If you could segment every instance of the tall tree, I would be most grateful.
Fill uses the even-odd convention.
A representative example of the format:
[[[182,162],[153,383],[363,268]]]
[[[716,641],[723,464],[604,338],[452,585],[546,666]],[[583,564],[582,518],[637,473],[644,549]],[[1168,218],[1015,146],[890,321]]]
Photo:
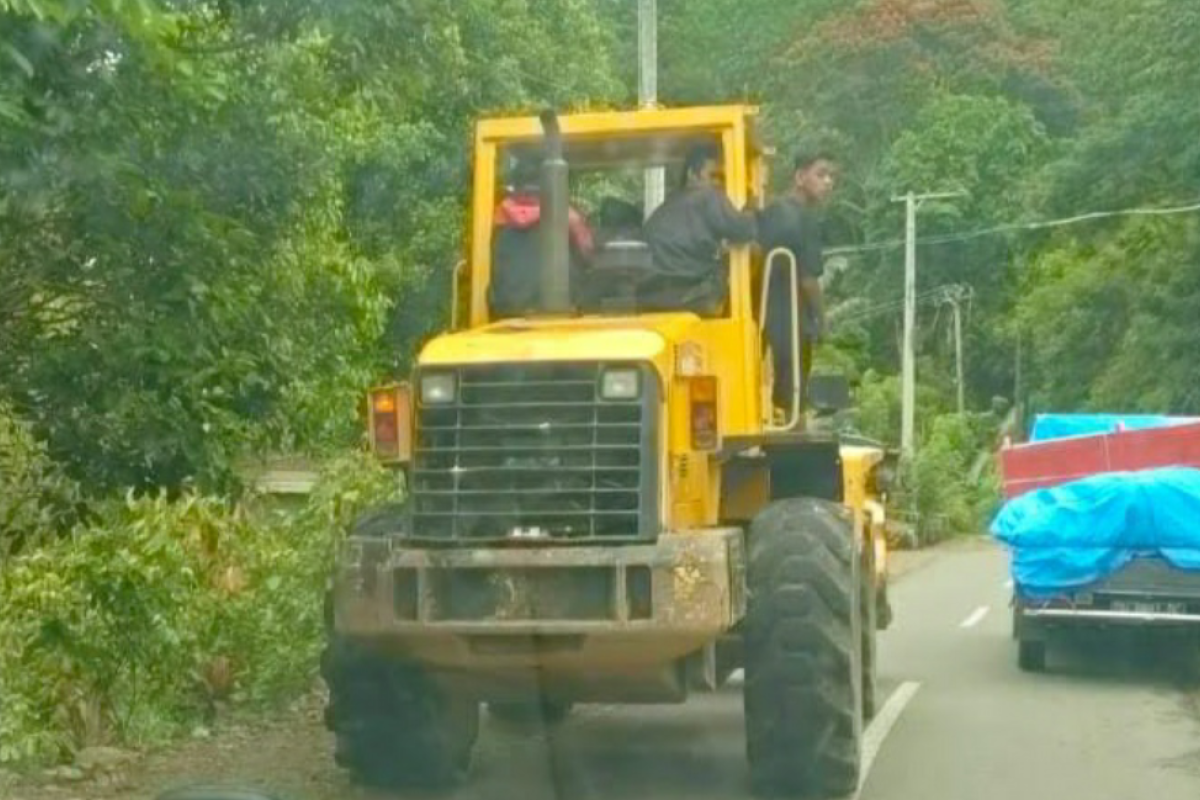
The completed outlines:
[[[0,278],[6,289],[0,328],[0,397],[7,398],[90,487],[223,479],[241,449],[353,441],[358,398],[369,381],[405,364],[406,354],[442,317],[447,273],[460,246],[472,120],[480,114],[603,99],[611,90],[606,36],[590,4],[583,0],[427,2],[357,0],[337,3],[176,0],[153,8],[136,3],[84,5],[85,13],[41,13],[42,3],[8,4],[0,14],[4,55],[21,69],[4,71],[0,97],[19,113],[0,116]]]

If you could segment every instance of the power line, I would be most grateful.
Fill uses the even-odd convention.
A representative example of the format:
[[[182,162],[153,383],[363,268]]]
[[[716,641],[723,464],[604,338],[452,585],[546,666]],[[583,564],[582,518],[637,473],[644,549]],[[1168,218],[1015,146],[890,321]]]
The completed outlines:
[[[918,305],[924,305],[930,303],[949,303],[955,295],[960,294],[970,310],[974,297],[974,288],[964,284],[942,284],[916,294],[915,299]],[[901,310],[905,302],[903,298],[897,298],[877,302],[861,308],[853,308],[836,316],[836,322],[853,322]]]
[[[1061,227],[1095,220],[1122,217],[1149,216],[1164,216],[1200,212],[1200,202],[1177,206],[1153,208],[1142,207],[1109,211],[1090,212],[1069,217],[1050,220],[1007,224],[956,234],[949,234],[916,239],[918,245],[930,245],[966,241],[986,236],[1015,231],[1029,231]],[[905,246],[904,238],[860,245],[829,248],[824,251],[826,256],[873,252]]]
[[[889,312],[902,310],[905,300],[901,299],[889,300],[870,305],[865,308],[855,309],[837,317],[837,322],[851,322],[876,316]],[[917,294],[914,299],[920,304],[942,299],[946,286],[940,286]]]
[[[842,319],[855,319],[861,317],[874,316],[878,314],[902,309],[904,302],[903,298],[893,300],[883,301],[864,308],[851,311]],[[940,290],[927,290],[915,296],[918,302],[926,302],[937,298],[940,294]]]

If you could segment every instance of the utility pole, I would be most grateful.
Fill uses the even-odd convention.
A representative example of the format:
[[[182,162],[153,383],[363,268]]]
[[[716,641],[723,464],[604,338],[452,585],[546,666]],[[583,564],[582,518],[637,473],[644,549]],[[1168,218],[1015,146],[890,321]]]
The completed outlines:
[[[945,199],[962,196],[964,192],[948,192],[917,194],[911,191],[904,195],[893,197],[893,202],[904,202],[906,206],[906,228],[903,349],[902,358],[902,420],[901,443],[903,456],[910,460],[914,454],[915,408],[915,360],[916,214],[921,205],[928,200]]]
[[[639,108],[654,108],[657,104],[657,4],[656,0],[638,0],[639,85]],[[663,201],[665,194],[665,182],[663,167],[651,167],[645,170],[644,181],[644,214],[647,218]]]
[[[958,414],[962,415],[965,411],[964,349],[963,348],[961,308],[963,300],[969,298],[972,293],[971,287],[961,286],[946,287],[944,301],[952,306],[953,317],[953,329],[956,369],[957,407]]]
[[[952,303],[955,346],[957,395],[957,410],[960,417],[965,413],[964,375],[961,315],[961,287],[954,293]]]

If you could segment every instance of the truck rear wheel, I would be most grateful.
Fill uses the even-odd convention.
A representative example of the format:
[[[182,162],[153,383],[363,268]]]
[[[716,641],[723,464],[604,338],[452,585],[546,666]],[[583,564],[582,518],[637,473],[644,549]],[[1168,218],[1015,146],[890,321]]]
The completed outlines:
[[[842,505],[799,497],[772,503],[756,517],[749,532],[748,609],[745,624],[745,673],[744,702],[748,762],[755,792],[796,796],[839,796],[853,793],[857,786],[861,754],[862,715],[861,632],[859,559],[855,552],[852,524]]]
[[[1031,672],[1044,672],[1046,664],[1046,650],[1045,641],[1018,640],[1018,666],[1022,671]]]
[[[452,788],[466,778],[479,728],[479,709],[477,701],[448,696],[418,666],[382,657],[334,635],[322,657],[321,670],[331,696],[325,713],[326,725],[336,736],[335,761],[366,784],[387,788],[410,787],[435,790]]]
[[[1017,641],[1018,651],[1018,666],[1020,670],[1027,672],[1044,672],[1046,665],[1046,642],[1044,636],[1030,630],[1030,625],[1026,622],[1023,612],[1023,605],[1019,598],[1014,598],[1012,609],[1012,638]]]

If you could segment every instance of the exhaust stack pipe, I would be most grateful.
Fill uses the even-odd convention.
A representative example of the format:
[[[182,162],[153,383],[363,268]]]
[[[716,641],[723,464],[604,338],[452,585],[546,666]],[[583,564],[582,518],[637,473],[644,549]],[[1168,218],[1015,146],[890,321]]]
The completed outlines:
[[[551,109],[545,109],[539,116],[543,131],[544,150],[541,168],[540,273],[540,299],[543,312],[553,314],[569,314],[572,310],[570,291],[569,196],[569,169],[563,153],[563,142],[557,114]]]

